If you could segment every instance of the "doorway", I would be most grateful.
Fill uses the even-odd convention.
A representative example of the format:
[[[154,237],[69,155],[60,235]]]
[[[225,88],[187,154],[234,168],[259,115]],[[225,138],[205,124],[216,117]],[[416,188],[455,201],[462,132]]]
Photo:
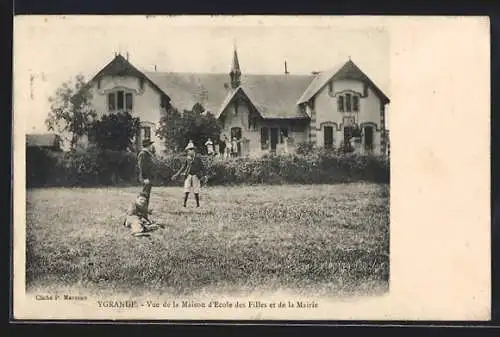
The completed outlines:
[[[240,143],[242,136],[242,129],[239,127],[234,127],[232,128],[231,129],[231,142],[235,137],[237,141],[237,154],[239,155],[241,152],[241,141]]]
[[[271,128],[270,131],[271,149],[272,152],[275,152],[277,147],[277,145],[279,138],[279,128]]]
[[[332,149],[333,147],[333,127],[331,126],[324,126],[324,147],[327,149]]]
[[[365,150],[370,152],[373,151],[373,145],[374,131],[372,126],[367,126],[365,127],[364,128],[364,140]]]
[[[354,150],[351,145],[351,139],[353,135],[353,128],[349,126],[345,126],[347,127],[344,127],[344,152],[351,152]]]

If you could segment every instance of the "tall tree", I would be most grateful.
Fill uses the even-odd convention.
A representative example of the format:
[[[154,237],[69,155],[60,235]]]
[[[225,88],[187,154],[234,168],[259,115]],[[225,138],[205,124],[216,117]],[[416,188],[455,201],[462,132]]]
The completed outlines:
[[[182,116],[179,111],[173,108],[168,108],[170,109],[165,110],[160,120],[158,127],[156,131],[157,136],[164,142],[166,151],[169,152],[178,152],[180,143],[178,142],[179,138],[182,133]]]
[[[49,130],[59,132],[65,139],[69,140],[71,149],[74,149],[79,140],[84,136],[88,135],[89,128],[96,116],[96,114],[91,105],[92,95],[86,82],[83,75],[79,74],[75,78],[74,82],[70,80],[64,83],[56,90],[55,95],[49,98],[51,106],[48,116],[45,122]]]
[[[157,131],[158,136],[165,142],[167,151],[177,152],[182,151],[187,144],[189,140],[192,140],[197,148],[204,149],[204,144],[208,138],[216,139],[219,137],[221,129],[219,124],[214,115],[208,112],[203,114],[204,109],[201,105],[196,104],[191,111],[185,110],[182,114],[175,110],[167,111],[160,121],[160,126]]]
[[[92,121],[89,131],[89,137],[99,148],[104,149],[124,151],[129,149],[134,150],[133,138],[138,134],[140,123],[139,118],[132,116],[128,111],[109,114],[105,114],[98,120]]]

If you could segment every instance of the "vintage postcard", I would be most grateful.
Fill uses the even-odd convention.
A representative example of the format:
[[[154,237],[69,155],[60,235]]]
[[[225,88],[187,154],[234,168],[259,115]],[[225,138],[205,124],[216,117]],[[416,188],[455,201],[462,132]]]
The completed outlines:
[[[487,17],[132,16],[17,16],[14,22],[14,130],[13,317],[20,320],[170,320],[177,319],[200,320],[487,320],[490,316],[490,149],[489,22]]]

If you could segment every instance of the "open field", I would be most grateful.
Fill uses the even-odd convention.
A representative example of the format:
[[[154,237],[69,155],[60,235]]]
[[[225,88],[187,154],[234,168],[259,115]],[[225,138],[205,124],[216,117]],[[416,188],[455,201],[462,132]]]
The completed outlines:
[[[236,187],[209,187],[201,192],[201,209],[194,209],[194,199],[189,200],[187,210],[182,207],[182,189],[178,187],[154,187],[150,204],[153,209],[152,219],[167,226],[144,238],[133,237],[122,225],[125,209],[135,198],[139,188],[67,188],[31,189],[27,191],[27,247],[26,278],[27,290],[72,287],[95,292],[159,293],[187,294],[215,291],[231,292],[264,289],[268,291],[283,289],[305,293],[346,295],[379,293],[388,291],[389,259],[389,185],[352,183],[333,185],[299,185]]]

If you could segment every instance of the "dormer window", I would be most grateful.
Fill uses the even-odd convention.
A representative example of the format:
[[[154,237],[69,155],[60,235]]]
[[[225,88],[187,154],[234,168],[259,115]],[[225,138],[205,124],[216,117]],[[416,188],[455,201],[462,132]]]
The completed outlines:
[[[119,90],[115,92],[108,93],[108,112],[122,111],[126,110],[127,111],[133,111],[133,94],[125,91]]]

